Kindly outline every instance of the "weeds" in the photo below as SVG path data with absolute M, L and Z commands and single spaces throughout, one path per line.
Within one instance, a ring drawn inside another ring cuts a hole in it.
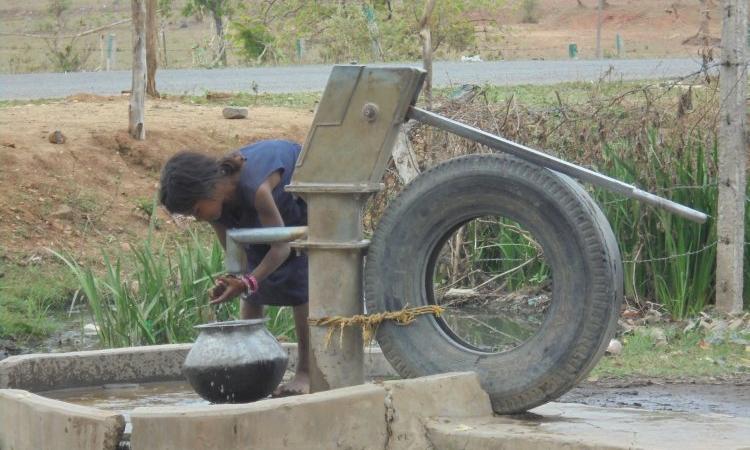
M 705 342 L 706 335 L 699 330 L 684 332 L 675 326 L 668 326 L 663 329 L 665 340 L 655 339 L 654 327 L 644 327 L 636 329 L 634 333 L 623 338 L 623 350 L 621 355 L 602 358 L 591 374 L 589 378 L 638 376 L 677 379 L 687 376 L 692 378 L 733 374 L 750 372 L 750 362 L 747 358 L 747 353 L 742 345 L 731 343 L 717 343 L 711 346 Z
M 75 289 L 71 287 L 76 283 L 71 274 L 58 265 L 45 263 L 44 267 L 40 265 L 15 266 L 7 265 L 1 268 L 2 276 L 0 280 L 0 337 L 10 337 L 22 341 L 37 337 L 43 337 L 56 329 L 56 323 L 51 319 L 52 312 L 57 311 L 64 307 L 72 296 Z
M 192 342 L 196 335 L 194 326 L 205 322 L 238 318 L 238 301 L 214 307 L 208 303 L 208 292 L 213 285 L 215 277 L 224 272 L 223 263 L 223 252 L 218 240 L 214 240 L 210 248 L 205 248 L 196 235 L 192 233 L 192 239 L 184 244 L 177 244 L 169 250 L 165 242 L 156 249 L 149 240 L 134 248 L 131 254 L 114 258 L 103 251 L 104 270 L 102 274 L 97 274 L 89 267 L 83 267 L 68 257 L 55 253 L 71 270 L 88 302 L 93 318 L 99 329 L 99 336 L 103 345 L 110 347 L 186 342 Z M 268 326 L 272 333 L 293 339 L 293 321 L 288 311 L 278 308 L 270 308 Z M 134 269 L 129 272 L 124 270 L 125 263 Z

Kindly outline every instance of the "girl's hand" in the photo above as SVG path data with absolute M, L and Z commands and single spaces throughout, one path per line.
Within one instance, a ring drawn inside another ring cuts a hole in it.
M 236 297 L 246 291 L 246 285 L 238 278 L 234 277 L 224 276 L 217 279 L 214 287 L 209 294 L 210 298 L 210 304 L 219 304 L 230 300 Z

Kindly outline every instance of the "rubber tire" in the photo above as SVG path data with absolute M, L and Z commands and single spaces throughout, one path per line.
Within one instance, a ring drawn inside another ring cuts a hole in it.
M 442 320 L 430 315 L 420 316 L 413 324 L 402 326 L 387 322 L 378 327 L 377 339 L 386 358 L 400 375 L 407 378 L 448 372 L 472 370 L 476 371 L 496 413 L 518 413 L 558 398 L 578 383 L 594 367 L 614 333 L 622 300 L 623 278 L 620 253 L 609 223 L 591 197 L 571 178 L 507 155 L 472 155 L 449 160 L 420 175 L 388 206 L 374 234 L 368 254 L 365 268 L 366 304 L 368 313 L 399 310 L 404 307 L 431 304 L 431 278 L 434 256 L 457 227 L 475 217 L 493 215 L 511 218 L 530 231 L 543 248 L 545 259 L 552 269 L 552 299 L 543 323 L 536 334 L 514 349 L 499 353 L 482 352 L 455 339 L 441 326 Z

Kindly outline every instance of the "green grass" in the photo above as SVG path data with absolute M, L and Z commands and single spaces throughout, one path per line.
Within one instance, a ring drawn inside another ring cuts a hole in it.
M 0 100 L 0 109 L 9 107 L 27 105 L 39 105 L 44 104 L 55 103 L 63 100 L 59 98 L 40 98 L 42 99 L 18 100 Z
M 623 337 L 623 350 L 620 355 L 603 357 L 590 375 L 589 379 L 609 377 L 617 378 L 638 377 L 649 377 L 671 379 L 723 376 L 750 373 L 750 353 L 744 345 L 728 342 L 710 345 L 705 343 L 705 335 L 697 330 L 685 333 L 674 327 L 668 327 L 664 329 L 668 344 L 659 345 L 648 328 L 638 329 L 634 334 Z
M 34 338 L 44 337 L 57 328 L 57 324 L 53 318 L 52 312 L 61 310 L 70 302 L 75 291 L 75 281 L 73 275 L 62 265 L 45 260 L 42 264 L 22 266 L 9 263 L 0 265 L 0 272 L 4 273 L 0 281 L 0 337 L 7 338 L 11 337 L 22 342 Z
M 606 99 L 615 97 L 630 91 L 641 91 L 645 89 L 655 94 L 665 94 L 676 97 L 682 91 L 673 88 L 673 84 L 666 80 L 651 80 L 590 82 L 584 81 L 559 83 L 548 85 L 538 85 L 534 84 L 505 86 L 487 85 L 481 86 L 483 95 L 490 104 L 503 103 L 512 98 L 520 104 L 529 107 L 568 107 L 588 103 L 594 97 Z M 460 85 L 451 87 L 440 87 L 433 90 L 435 97 L 450 97 L 460 93 Z

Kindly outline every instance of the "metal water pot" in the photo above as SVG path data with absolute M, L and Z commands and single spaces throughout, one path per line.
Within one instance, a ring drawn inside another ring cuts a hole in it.
M 284 349 L 265 326 L 265 319 L 252 319 L 210 323 L 196 326 L 201 332 L 188 354 L 183 366 L 183 372 L 195 391 L 203 398 L 213 403 L 240 403 L 254 401 L 268 396 L 280 383 L 287 367 L 288 355 Z

